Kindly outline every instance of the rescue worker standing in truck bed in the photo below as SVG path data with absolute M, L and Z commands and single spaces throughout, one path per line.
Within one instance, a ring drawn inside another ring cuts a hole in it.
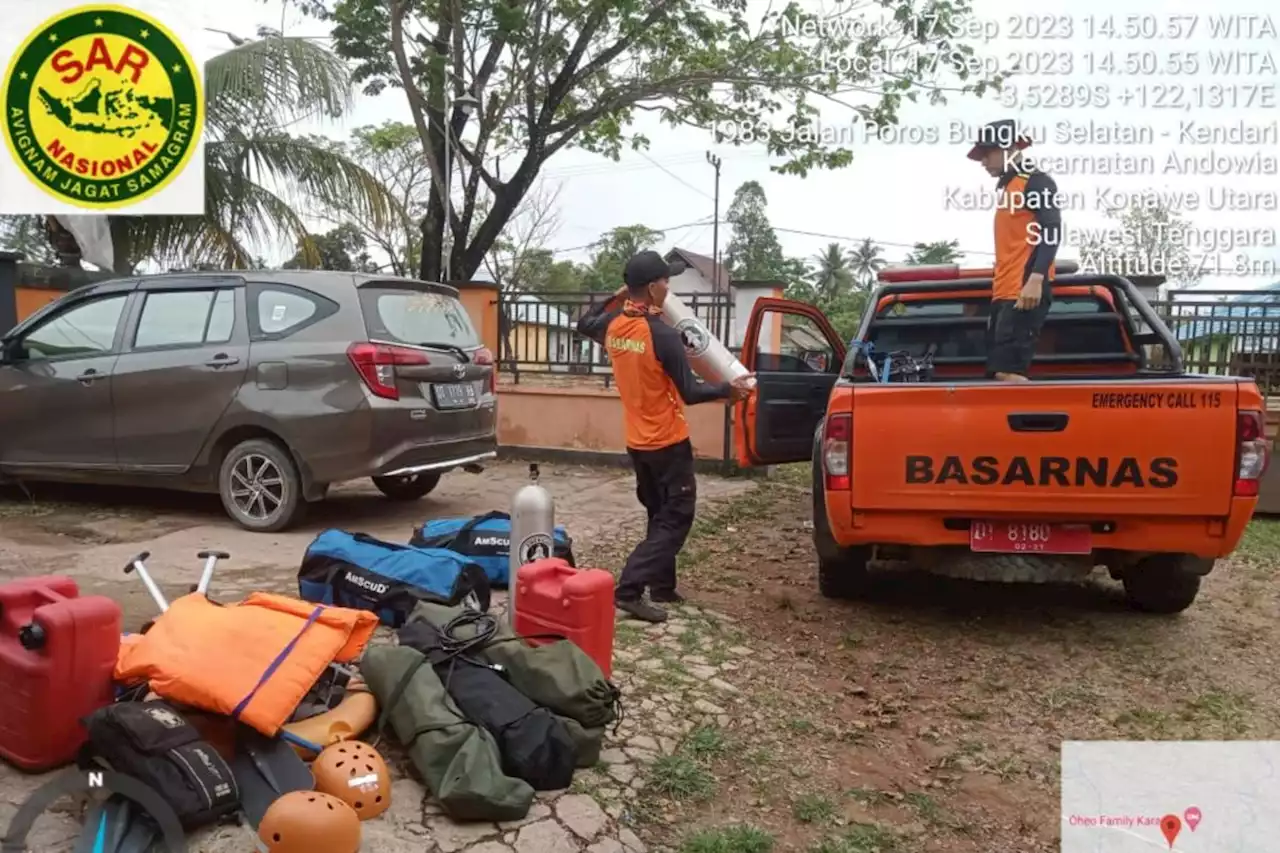
M 666 613 L 654 603 L 678 603 L 684 600 L 676 588 L 676 560 L 693 524 L 696 507 L 696 487 L 693 450 L 682 406 L 718 400 L 744 398 L 749 392 L 749 376 L 728 383 L 703 383 L 692 373 L 680 335 L 661 320 L 661 308 L 668 292 L 669 278 L 683 273 L 683 264 L 669 264 L 655 251 L 642 251 L 626 262 L 623 285 L 609 300 L 594 307 L 578 322 L 577 331 L 601 345 L 608 353 L 624 411 L 627 449 L 636 473 L 638 498 L 648 514 L 647 535 L 627 559 L 615 591 L 615 607 L 648 623 L 666 621 Z M 647 587 L 651 604 L 642 598 Z
M 968 158 L 980 162 L 997 183 L 998 198 L 995 215 L 995 265 L 987 338 L 987 376 L 1003 381 L 1027 381 L 1030 367 L 1052 298 L 1053 263 L 1061 237 L 1061 215 L 1057 200 L 1058 189 L 1053 179 L 1024 160 L 1022 151 L 1032 143 L 1018 132 L 1013 120 L 1001 120 L 983 126 Z

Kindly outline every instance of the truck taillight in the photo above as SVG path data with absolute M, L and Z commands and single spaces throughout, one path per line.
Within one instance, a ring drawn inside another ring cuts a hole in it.
M 1237 414 L 1237 471 L 1233 495 L 1241 497 L 1256 497 L 1259 493 L 1260 481 L 1267 468 L 1270 455 L 1265 433 L 1265 421 L 1263 413 L 1258 411 L 1242 411 Z
M 478 365 L 490 366 L 491 368 L 489 379 L 489 392 L 496 395 L 497 391 L 496 383 L 497 375 L 497 366 L 492 351 L 486 347 L 483 347 L 474 353 L 473 362 Z
M 822 446 L 822 461 L 826 491 L 847 491 L 851 488 L 850 465 L 852 442 L 852 415 L 847 413 L 830 415 L 825 422 Z
M 360 342 L 351 344 L 347 351 L 348 357 L 363 381 L 374 395 L 386 399 L 399 400 L 399 393 L 396 383 L 395 366 L 400 365 L 426 365 L 431 362 L 425 353 L 411 348 L 367 342 Z

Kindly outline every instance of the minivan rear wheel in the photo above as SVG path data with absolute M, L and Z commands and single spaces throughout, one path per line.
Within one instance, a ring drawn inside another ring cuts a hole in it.
M 219 479 L 219 491 L 224 507 L 233 520 L 246 529 L 258 532 L 274 532 L 286 529 L 298 521 L 307 504 L 303 498 L 301 480 L 294 461 L 286 450 L 274 442 L 263 439 L 249 439 L 238 444 L 229 451 L 222 461 Z
M 441 480 L 441 472 L 420 472 L 420 473 L 398 476 L 376 476 L 371 478 L 376 488 L 390 499 L 400 501 L 410 501 L 420 499 L 434 490 Z

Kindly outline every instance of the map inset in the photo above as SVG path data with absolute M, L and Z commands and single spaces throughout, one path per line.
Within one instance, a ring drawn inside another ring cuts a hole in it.
M 93 77 L 79 93 L 71 97 L 58 98 L 42 88 L 37 89 L 38 96 L 51 115 L 69 130 L 114 135 L 130 139 L 139 132 L 154 126 L 168 128 L 172 121 L 173 104 L 171 99 L 136 95 L 133 87 L 124 81 L 119 87 L 105 90 L 100 79 Z
M 1177 853 L 1271 853 L 1280 849 L 1280 741 L 1188 742 L 1148 742 L 1070 741 L 1062 746 L 1062 853 L 1151 853 L 1160 849 Z

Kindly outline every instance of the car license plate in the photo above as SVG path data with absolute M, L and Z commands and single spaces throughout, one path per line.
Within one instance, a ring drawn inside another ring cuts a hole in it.
M 1092 550 L 1091 531 L 1089 525 L 1030 522 L 977 521 L 971 525 L 971 552 L 1002 553 L 1089 554 Z
M 472 407 L 477 404 L 477 396 L 474 382 L 461 382 L 463 383 L 432 384 L 432 392 L 436 407 L 440 409 L 456 409 Z

